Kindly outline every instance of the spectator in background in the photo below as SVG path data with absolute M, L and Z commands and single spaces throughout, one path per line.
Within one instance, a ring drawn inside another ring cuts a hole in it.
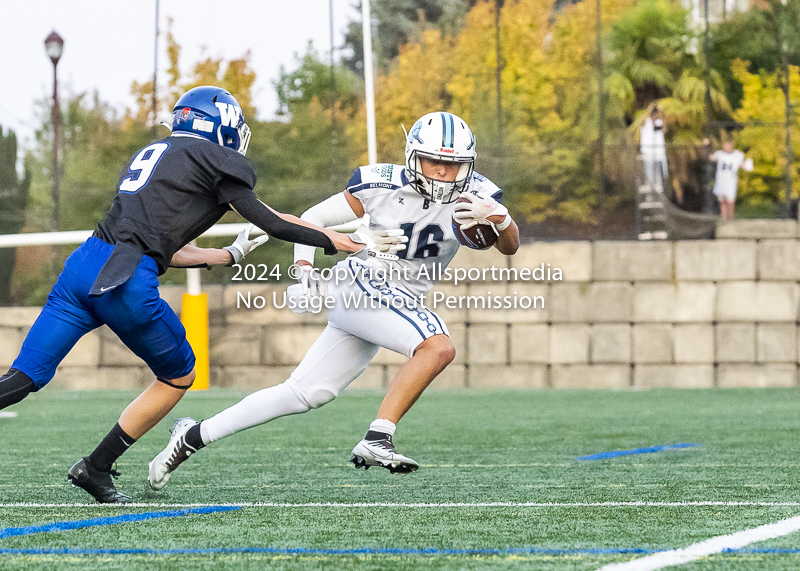
M 713 192 L 718 198 L 720 206 L 720 213 L 723 219 L 729 220 L 734 218 L 734 211 L 738 182 L 738 171 L 741 167 L 748 171 L 753 171 L 753 159 L 746 159 L 744 153 L 734 149 L 733 141 L 725 141 L 723 145 L 723 150 L 714 152 L 709 159 L 717 163 L 715 181 Z
M 649 112 L 640 131 L 640 146 L 645 175 L 646 184 L 659 192 L 664 192 L 664 182 L 668 177 L 664 123 L 657 106 L 652 105 L 648 108 Z

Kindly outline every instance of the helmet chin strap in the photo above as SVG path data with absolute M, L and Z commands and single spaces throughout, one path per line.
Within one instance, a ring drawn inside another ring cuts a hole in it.
M 441 207 L 443 203 L 445 194 L 449 192 L 447 183 L 439 182 L 441 181 L 432 180 L 428 183 L 430 184 L 432 201 L 435 207 Z

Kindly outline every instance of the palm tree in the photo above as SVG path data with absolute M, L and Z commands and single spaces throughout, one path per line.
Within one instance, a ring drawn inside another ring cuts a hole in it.
M 614 26 L 607 42 L 612 55 L 610 67 L 612 71 L 607 81 L 609 98 L 609 114 L 615 113 L 623 117 L 633 130 L 638 130 L 647 113 L 641 110 L 656 102 L 661 109 L 674 134 L 674 142 L 688 142 L 699 137 L 705 124 L 706 106 L 706 83 L 703 63 L 697 53 L 697 38 L 687 25 L 687 11 L 669 0 L 646 0 L 631 8 Z M 720 74 L 712 69 L 708 75 L 713 114 L 730 116 L 731 107 L 724 93 L 724 85 Z

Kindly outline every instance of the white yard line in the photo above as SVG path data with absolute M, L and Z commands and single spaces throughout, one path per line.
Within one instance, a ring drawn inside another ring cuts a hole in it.
M 730 549 L 740 549 L 752 543 L 763 541 L 787 535 L 800 530 L 800 517 L 793 517 L 774 523 L 761 526 L 727 535 L 718 536 L 689 546 L 685 548 L 660 552 L 641 558 L 622 563 L 610 564 L 602 567 L 597 571 L 651 571 L 692 562 L 701 558 Z
M 657 502 L 636 501 L 635 502 L 525 502 L 425 503 L 405 503 L 361 502 L 347 503 L 327 502 L 291 503 L 269 502 L 217 503 L 143 503 L 111 504 L 87 503 L 0 503 L 0 508 L 141 508 L 185 508 L 230 506 L 264 508 L 438 508 L 522 508 L 526 507 L 535 508 L 650 507 L 800 507 L 800 502 L 713 501 Z

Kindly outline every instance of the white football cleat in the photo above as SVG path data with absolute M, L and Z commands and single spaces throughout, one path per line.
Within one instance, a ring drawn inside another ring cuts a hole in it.
M 148 480 L 150 487 L 154 490 L 160 490 L 164 488 L 169 480 L 172 472 L 183 462 L 198 450 L 185 443 L 185 434 L 192 427 L 198 424 L 194 419 L 188 417 L 177 420 L 170 431 L 171 435 L 168 445 L 149 464 L 149 473 Z
M 356 469 L 363 467 L 365 470 L 372 466 L 378 466 L 386 468 L 392 473 L 407 474 L 415 471 L 420 467 L 417 462 L 397 452 L 389 435 L 384 439 L 364 439 L 359 442 L 352 451 L 350 461 L 355 465 Z

